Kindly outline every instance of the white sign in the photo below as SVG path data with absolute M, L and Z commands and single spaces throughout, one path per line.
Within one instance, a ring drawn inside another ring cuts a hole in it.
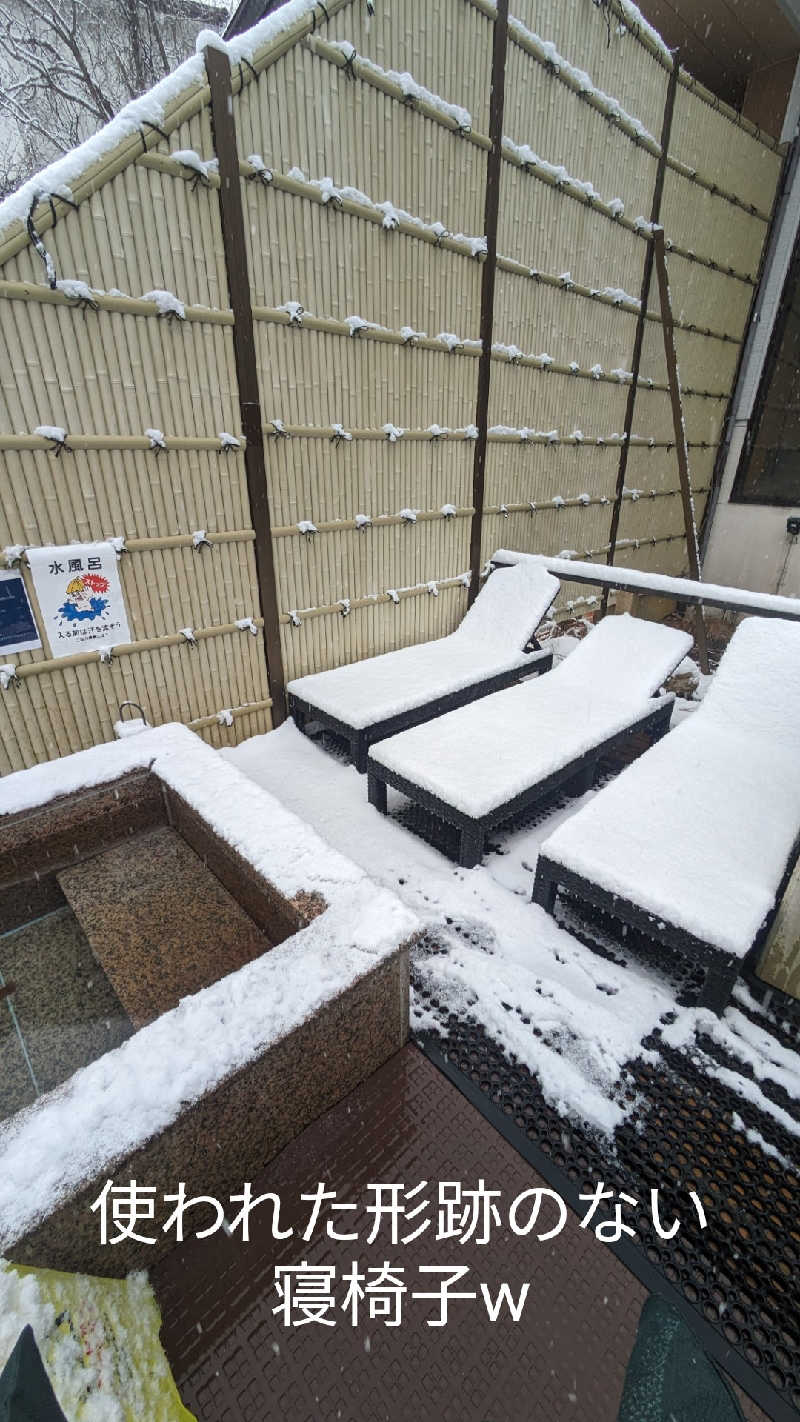
M 28 548 L 27 555 L 41 612 L 41 627 L 48 640 L 53 658 L 65 657 L 79 651 L 130 642 L 130 635 L 119 575 L 117 553 L 110 542 L 72 544 L 60 547 Z

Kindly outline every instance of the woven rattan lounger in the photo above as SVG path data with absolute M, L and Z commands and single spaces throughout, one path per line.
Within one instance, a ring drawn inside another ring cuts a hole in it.
M 605 910 L 604 921 L 625 947 L 670 964 L 675 956 L 705 970 L 700 1002 L 721 1013 L 744 961 L 751 966 L 764 943 L 800 849 L 800 756 L 798 752 L 798 708 L 800 704 L 800 625 L 751 617 L 737 628 L 702 705 L 663 742 L 647 752 L 547 839 L 538 859 L 533 898 L 551 912 L 560 913 L 564 893 L 583 938 L 585 908 Z M 614 933 L 614 925 L 626 925 L 621 936 Z
M 674 697 L 652 698 L 691 646 L 691 638 L 683 632 L 623 615 L 605 618 L 554 671 L 544 678 L 505 691 L 385 741 L 371 752 L 368 761 L 369 801 L 385 814 L 387 784 L 460 830 L 459 864 L 473 868 L 481 859 L 486 832 L 571 781 L 575 794 L 591 787 L 599 761 L 639 731 L 652 740 L 667 731 Z
M 545 670 L 552 666 L 552 651 L 540 647 L 534 636 L 560 588 L 558 580 L 534 564 L 493 571 L 457 630 L 446 637 L 294 680 L 287 687 L 289 709 L 299 729 L 307 731 L 312 722 L 347 739 L 352 759 L 360 773 L 365 772 L 369 745 Z

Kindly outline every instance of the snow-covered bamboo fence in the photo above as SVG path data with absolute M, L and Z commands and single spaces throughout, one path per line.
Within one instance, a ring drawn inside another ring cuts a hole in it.
M 121 700 L 142 702 L 151 720 L 181 719 L 217 745 L 269 728 L 286 678 L 450 632 L 466 607 L 471 531 L 478 520 L 484 559 L 500 541 L 524 549 L 604 557 L 619 463 L 670 60 L 625 0 L 612 0 L 610 36 L 603 11 L 583 0 L 512 0 L 508 40 L 484 505 L 474 508 L 473 489 L 494 0 L 378 0 L 371 20 L 362 0 L 297 0 L 228 51 L 275 574 L 265 585 L 233 351 L 238 309 L 229 296 L 210 85 L 201 53 L 89 148 L 0 209 L 0 330 L 8 355 L 0 386 L 0 548 L 25 571 L 24 548 L 113 537 L 124 540 L 120 569 L 133 642 L 105 662 L 94 653 L 53 660 L 48 649 L 15 653 L 0 696 L 0 772 L 109 738 Z M 782 161 L 774 146 L 681 74 L 668 147 L 663 208 L 693 486 L 702 515 Z M 660 319 L 653 289 L 646 317 L 617 548 L 620 563 L 664 573 L 684 570 L 681 513 Z M 273 617 L 283 662 L 268 678 L 263 626 Z M 52 285 L 24 222 L 30 214 L 53 263 Z M 563 606 L 584 596 L 565 583 Z M 36 431 L 62 429 L 63 445 Z

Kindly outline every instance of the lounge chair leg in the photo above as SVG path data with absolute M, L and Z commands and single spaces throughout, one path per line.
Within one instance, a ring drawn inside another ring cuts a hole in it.
M 362 733 L 351 739 L 350 745 L 352 761 L 360 775 L 367 772 L 367 763 L 369 751 L 369 744 L 365 735 Z
M 372 771 L 368 771 L 368 797 L 369 803 L 375 807 L 380 813 L 385 815 L 387 812 L 387 787 L 385 782 L 380 780 Z
M 668 711 L 658 720 L 651 734 L 651 744 L 654 744 L 668 733 L 671 724 L 672 706 Z
M 729 1002 L 738 974 L 738 963 L 721 966 L 712 965 L 707 970 L 703 987 L 699 999 L 699 1005 L 708 1008 L 721 1016 Z
M 576 797 L 582 795 L 592 789 L 596 775 L 597 761 L 593 760 L 578 771 L 568 787 L 572 796 Z
M 462 828 L 460 835 L 459 852 L 458 862 L 462 867 L 469 868 L 475 867 L 480 864 L 483 855 L 484 833 L 476 824 L 471 824 Z
M 554 910 L 558 886 L 557 881 L 541 864 L 537 866 L 532 895 L 532 901 L 541 906 L 548 914 L 552 915 Z

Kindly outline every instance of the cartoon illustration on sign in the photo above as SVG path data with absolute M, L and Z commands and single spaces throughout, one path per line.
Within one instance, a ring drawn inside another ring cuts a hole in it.
M 92 648 L 107 659 L 108 649 L 130 641 L 130 633 L 120 579 L 118 551 L 110 541 L 93 543 L 29 548 L 27 552 L 34 588 L 41 612 L 42 624 L 52 657 L 66 657 Z
M 109 592 L 109 579 L 97 574 L 89 573 L 73 578 L 68 584 L 66 590 L 66 600 L 58 610 L 59 614 L 69 621 L 90 622 L 101 616 L 108 606 L 108 598 L 100 595 Z

